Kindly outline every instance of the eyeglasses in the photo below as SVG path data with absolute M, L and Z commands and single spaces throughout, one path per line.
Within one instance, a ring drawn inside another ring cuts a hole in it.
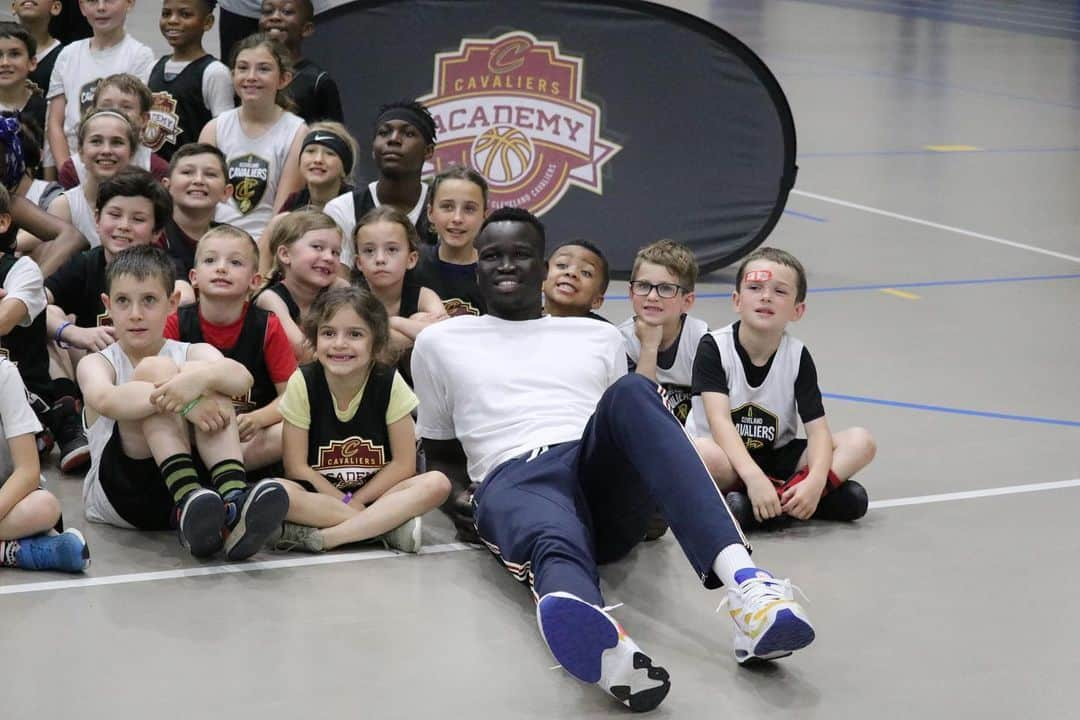
M 655 289 L 659 298 L 666 299 L 670 299 L 676 297 L 680 291 L 688 293 L 687 289 L 673 283 L 666 283 L 654 284 L 644 281 L 630 281 L 630 289 L 632 294 L 640 296 L 647 296 Z

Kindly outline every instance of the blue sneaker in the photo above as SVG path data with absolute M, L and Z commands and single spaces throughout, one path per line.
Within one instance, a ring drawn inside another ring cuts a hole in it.
M 785 657 L 810 644 L 815 638 L 815 632 L 805 611 L 794 598 L 794 588 L 789 580 L 777 580 L 765 571 L 753 567 L 737 571 L 735 577 L 739 587 L 730 589 L 721 606 L 728 605 L 730 614 L 736 625 L 734 648 L 736 660 L 741 664 L 751 661 L 772 660 Z
M 16 567 L 33 570 L 56 570 L 74 573 L 83 571 L 90 564 L 90 556 L 88 546 L 81 532 L 72 528 L 58 535 L 42 535 L 18 540 L 18 548 L 15 552 Z
M 221 549 L 223 543 L 222 534 L 225 517 L 225 508 L 221 498 L 217 493 L 205 488 L 200 488 L 187 494 L 178 508 L 178 519 L 177 523 L 181 544 L 189 549 L 192 555 L 197 558 L 209 557 Z
M 225 545 L 225 557 L 232 562 L 249 558 L 259 551 L 270 538 L 280 531 L 289 508 L 289 500 L 287 492 L 281 483 L 273 479 L 264 479 L 227 500 L 229 521 L 227 525 L 229 530 Z
M 669 673 L 661 667 L 656 666 L 606 611 L 564 591 L 543 595 L 537 606 L 537 619 L 541 633 L 553 656 L 566 671 L 583 682 L 595 684 L 631 710 L 637 712 L 652 710 L 660 704 L 670 689 Z

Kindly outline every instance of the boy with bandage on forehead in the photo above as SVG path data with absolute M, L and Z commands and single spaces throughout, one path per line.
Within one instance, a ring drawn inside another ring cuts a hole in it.
M 799 321 L 805 312 L 806 274 L 800 262 L 786 251 L 763 247 L 747 256 L 738 269 L 733 303 L 740 320 L 705 335 L 699 345 L 692 372 L 692 410 L 685 429 L 705 447 L 710 471 L 744 530 L 774 518 L 854 520 L 865 514 L 869 502 L 864 487 L 849 478 L 872 461 L 876 448 L 871 434 L 863 428 L 853 428 L 832 434 L 826 421 L 815 365 L 803 343 L 785 333 L 788 322 Z M 806 439 L 796 438 L 800 419 L 805 429 Z

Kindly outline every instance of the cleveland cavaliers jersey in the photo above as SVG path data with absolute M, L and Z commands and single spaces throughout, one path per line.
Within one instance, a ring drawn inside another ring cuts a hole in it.
M 691 409 L 691 390 L 693 365 L 697 349 L 701 339 L 708 331 L 708 326 L 703 320 L 686 315 L 676 343 L 674 360 L 668 368 L 661 367 L 661 358 L 657 357 L 656 380 L 665 389 L 665 404 L 683 424 L 687 424 Z M 640 343 L 635 333 L 634 318 L 632 317 L 617 326 L 625 341 L 627 355 L 631 363 L 636 365 L 640 357 Z M 660 352 L 661 357 L 667 353 Z

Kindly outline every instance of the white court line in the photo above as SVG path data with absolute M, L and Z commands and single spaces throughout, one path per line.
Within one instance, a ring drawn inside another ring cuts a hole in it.
M 405 556 L 407 554 L 381 550 L 360 551 L 241 563 L 177 569 L 157 572 L 136 573 L 0 586 L 0 596 L 54 590 L 61 590 L 186 578 L 251 572 L 289 568 L 345 563 Z M 870 503 L 870 509 L 879 509 L 1053 490 L 1080 486 L 1080 478 L 1071 480 L 1021 485 L 875 501 Z M 430 555 L 469 550 L 481 550 L 479 546 L 457 543 L 449 543 L 421 548 L 420 555 Z
M 917 218 L 810 192 L 792 189 L 791 194 L 798 195 L 899 220 L 905 221 L 974 238 L 985 240 L 1007 246 L 1074 262 L 1080 264 L 1080 257 L 1071 255 L 964 229 Z

